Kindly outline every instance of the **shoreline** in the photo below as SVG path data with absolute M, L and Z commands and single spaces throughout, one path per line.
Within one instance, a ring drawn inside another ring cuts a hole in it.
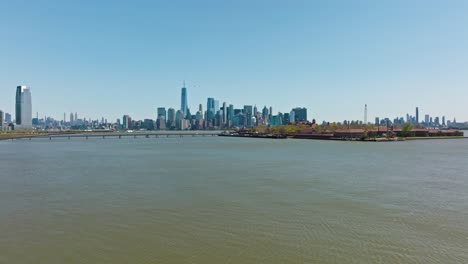
M 358 142 L 399 142 L 421 140 L 434 140 L 457 139 L 468 139 L 468 137 L 462 136 L 454 136 L 420 137 L 402 137 L 386 139 L 386 138 L 361 139 L 355 138 L 348 138 L 326 137 L 309 137 L 311 138 L 305 137 L 297 137 L 293 135 L 282 136 L 278 135 L 279 136 L 271 135 L 254 135 L 256 136 L 248 135 L 250 136 L 244 135 L 231 135 L 221 134 L 218 136 L 229 137 L 243 138 L 262 139 L 302 139 L 306 140 L 329 141 L 335 141 Z
M 245 138 L 260 139 L 304 139 L 308 140 L 333 141 L 341 141 L 364 142 L 399 142 L 403 141 L 426 140 L 434 140 L 457 139 L 468 139 L 468 137 L 462 136 L 445 136 L 423 137 L 402 137 L 389 139 L 383 138 L 364 139 L 352 138 L 322 137 L 324 138 L 312 137 L 298 137 L 294 135 L 245 135 L 227 134 L 219 133 L 218 136 L 227 137 Z M 91 136 L 103 135 L 107 135 L 111 136 L 114 132 L 92 132 L 90 133 L 74 131 L 73 132 L 57 133 L 36 133 L 32 134 L 22 133 L 8 133 L 0 134 L 0 141 L 4 140 L 25 139 L 54 137 L 65 137 L 80 134 L 88 134 Z M 149 133 L 135 133 L 130 135 L 148 134 L 153 135 L 165 135 L 165 132 L 159 133 L 154 133 L 154 130 Z
M 409 140 L 423 140 L 440 139 L 468 139 L 468 137 L 462 136 L 442 136 L 440 137 L 409 137 L 404 139 Z

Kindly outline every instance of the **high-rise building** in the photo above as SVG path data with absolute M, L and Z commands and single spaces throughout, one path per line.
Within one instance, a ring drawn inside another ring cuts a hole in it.
M 228 120 L 227 119 L 227 107 L 226 102 L 223 102 L 223 124 L 226 125 Z
M 210 121 L 215 118 L 215 102 L 214 98 L 208 98 L 207 101 L 207 112 L 206 119 Z
M 228 108 L 228 111 L 227 116 L 228 122 L 233 120 L 234 114 L 234 107 L 231 103 Z
M 22 113 L 21 115 L 22 94 L 22 87 L 24 86 L 18 86 L 16 92 L 16 96 L 15 113 L 15 119 L 17 125 L 21 124 L 21 119 Z
M 184 84 L 181 90 L 181 110 L 184 116 L 184 118 L 187 114 L 188 103 L 187 100 L 187 90 L 185 86 L 185 81 Z
M 214 111 L 215 115 L 220 109 L 219 102 L 219 100 L 214 100 Z
M 9 113 L 5 113 L 5 123 L 10 124 L 12 121 L 11 114 Z
M 430 117 L 427 113 L 425 116 L 425 124 L 428 125 L 429 125 L 430 119 Z
M 74 121 L 74 117 L 73 113 L 70 113 L 70 124 L 73 125 Z
M 0 130 L 3 130 L 4 124 L 4 113 L 1 109 L 0 111 Z
M 296 121 L 295 111 L 293 110 L 289 113 L 289 117 L 290 123 L 295 123 Z
M 380 122 L 380 121 L 379 117 L 376 117 L 375 120 L 375 125 L 378 126 L 379 126 Z
M 178 129 L 182 129 L 183 124 L 183 120 L 185 120 L 183 112 L 180 110 L 179 109 L 176 113 L 176 117 L 175 115 L 176 121 L 176 128 Z
M 156 121 L 157 130 L 158 129 L 162 130 L 166 129 L 166 120 L 165 118 L 161 116 L 162 117 L 159 117 Z
M 167 118 L 166 114 L 167 115 L 165 107 L 160 107 L 158 108 L 157 109 L 157 118 L 160 119 L 158 118 L 163 117 L 165 119 Z
M 268 122 L 269 115 L 269 111 L 267 107 L 265 105 L 262 111 L 262 115 L 263 123 L 265 126 Z M 290 117 L 291 119 L 291 116 Z
M 286 125 L 290 123 L 290 113 L 284 113 L 283 116 L 283 121 L 282 119 L 283 125 Z
M 75 113 L 74 119 L 76 123 L 78 120 L 78 116 L 76 112 Z
M 167 128 L 174 128 L 176 125 L 176 113 L 175 109 L 171 108 L 168 109 L 167 124 Z
M 131 127 L 131 119 L 129 115 L 124 115 L 122 119 L 122 128 L 125 129 L 130 129 Z
M 446 126 L 446 120 L 445 116 L 442 116 L 442 126 Z
M 367 104 L 365 104 L 364 115 L 364 124 L 368 125 L 366 124 L 368 124 L 367 121 L 367 115 L 368 113 Z
M 204 118 L 203 115 L 203 108 L 202 104 L 199 104 L 199 110 L 200 116 L 197 117 L 197 119 L 203 119 Z
M 419 109 L 420 108 L 416 107 L 416 124 L 419 124 Z
M 244 112 L 246 123 L 246 127 L 251 127 L 253 126 L 252 122 L 252 118 L 253 108 L 251 105 L 244 105 Z
M 63 118 L 63 123 L 67 122 L 66 121 L 66 113 L 64 113 Z
M 293 110 L 295 113 L 295 122 L 306 122 L 307 120 L 307 109 L 305 108 L 301 108 L 297 107 L 299 108 L 294 108 Z
M 31 93 L 29 88 L 25 86 L 17 86 L 16 95 L 16 124 L 18 128 L 23 129 L 32 129 L 32 102 Z
M 155 124 L 154 120 L 150 119 L 144 119 L 143 123 L 142 125 L 144 129 L 149 130 L 154 130 L 155 128 Z

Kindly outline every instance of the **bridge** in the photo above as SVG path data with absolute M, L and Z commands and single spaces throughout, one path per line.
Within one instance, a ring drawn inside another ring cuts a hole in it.
M 51 140 L 56 139 L 64 139 L 82 138 L 87 139 L 96 138 L 100 138 L 104 139 L 109 138 L 116 138 L 120 139 L 125 138 L 154 138 L 167 137 L 165 138 L 174 137 L 180 138 L 185 137 L 212 137 L 217 136 L 223 132 L 221 131 L 199 130 L 201 131 L 145 131 L 123 132 L 89 132 L 68 134 L 66 133 L 53 134 L 41 135 L 36 136 L 26 135 L 22 137 L 18 137 L 14 139 L 47 139 Z

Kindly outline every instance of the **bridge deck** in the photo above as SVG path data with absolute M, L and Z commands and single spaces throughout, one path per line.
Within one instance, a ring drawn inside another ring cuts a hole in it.
M 140 132 L 127 133 L 129 132 L 98 132 L 90 133 L 68 134 L 53 134 L 36 136 L 26 135 L 23 137 L 18 137 L 14 139 L 18 139 L 41 139 L 47 138 L 51 140 L 55 138 L 69 138 L 67 139 L 76 138 L 104 138 L 116 138 L 131 137 L 135 138 L 140 137 L 150 138 L 167 137 L 195 137 L 218 136 L 222 131 L 187 131 L 171 132 L 167 131 L 161 132 L 149 132 L 151 131 L 144 132 L 138 131 Z

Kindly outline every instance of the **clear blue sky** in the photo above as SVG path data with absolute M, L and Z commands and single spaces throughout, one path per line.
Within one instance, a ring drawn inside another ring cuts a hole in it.
M 214 97 L 240 107 L 245 104 L 273 106 L 274 111 L 285 112 L 298 105 L 309 108 L 309 115 L 321 120 L 363 119 L 363 107 L 366 102 L 369 107 L 369 118 L 403 116 L 419 105 L 421 114 L 444 115 L 451 119 L 468 120 L 468 1 L 371 0 L 367 1 L 243 1 L 70 1 L 18 1 L 0 0 L 0 109 L 14 114 L 15 87 L 20 84 L 30 85 L 33 98 L 33 112 L 62 119 L 65 112 L 78 112 L 80 117 L 116 119 L 127 113 L 136 119 L 155 118 L 157 106 L 180 108 L 180 90 L 183 80 L 187 81 L 189 105 L 193 111 L 201 102 L 206 108 L 206 97 Z

